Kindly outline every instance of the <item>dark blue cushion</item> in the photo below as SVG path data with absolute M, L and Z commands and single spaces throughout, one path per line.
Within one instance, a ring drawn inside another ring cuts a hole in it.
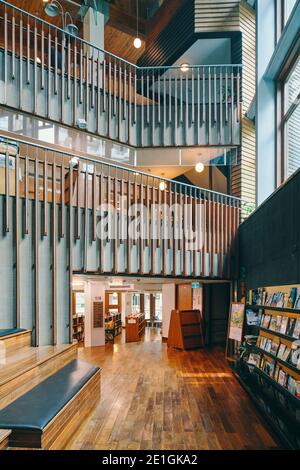
M 86 383 L 100 368 L 89 364 L 76 359 L 42 382 L 0 411 L 0 429 L 16 429 L 35 430 L 41 432 L 45 427 Z
M 8 336 L 13 334 L 23 332 L 27 330 L 20 328 L 12 328 L 10 329 L 0 329 L 0 337 Z

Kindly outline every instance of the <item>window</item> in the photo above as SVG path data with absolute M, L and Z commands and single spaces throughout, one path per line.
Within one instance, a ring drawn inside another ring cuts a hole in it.
M 284 85 L 284 108 L 283 125 L 284 147 L 284 175 L 285 179 L 295 172 L 296 170 L 300 168 L 300 92 L 300 60 L 299 58 L 286 79 Z
M 287 22 L 290 16 L 295 5 L 297 0 L 284 0 L 283 5 L 283 17 L 284 27 Z

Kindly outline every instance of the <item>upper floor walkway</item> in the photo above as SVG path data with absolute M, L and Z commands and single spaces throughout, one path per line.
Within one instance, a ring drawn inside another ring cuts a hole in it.
M 241 86 L 242 69 L 240 65 L 200 65 L 157 67 L 139 67 L 103 50 L 98 47 L 4 1 L 0 0 L 0 104 L 41 118 L 77 128 L 84 128 L 87 132 L 135 147 L 240 146 Z

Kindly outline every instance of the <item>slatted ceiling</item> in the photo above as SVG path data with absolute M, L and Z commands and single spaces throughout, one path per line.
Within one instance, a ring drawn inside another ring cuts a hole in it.
M 203 32 L 238 31 L 240 26 L 239 15 L 239 0 L 230 1 L 232 0 L 194 0 L 195 6 L 195 33 Z
M 162 30 L 157 35 L 151 42 L 147 41 L 145 53 L 142 56 L 138 61 L 138 65 L 143 66 L 168 64 L 172 64 L 182 52 L 186 50 L 194 41 L 194 10 L 192 1 L 188 1 L 183 6 L 173 17 L 169 24 Z

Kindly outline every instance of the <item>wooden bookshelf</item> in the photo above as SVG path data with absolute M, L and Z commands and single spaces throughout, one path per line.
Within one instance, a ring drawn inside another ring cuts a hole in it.
M 85 328 L 85 316 L 84 312 L 80 310 L 79 312 L 77 309 L 77 295 L 82 296 L 84 293 L 81 291 L 73 291 L 72 294 L 72 300 L 73 322 L 73 339 L 78 341 L 79 342 L 83 341 L 84 340 Z
M 245 310 L 261 311 L 262 317 L 259 325 L 255 325 L 256 344 L 246 346 L 246 351 L 236 365 L 238 373 L 247 384 L 251 393 L 255 395 L 256 399 L 264 402 L 264 415 L 270 414 L 269 405 L 274 410 L 278 409 L 281 414 L 288 424 L 285 430 L 287 440 L 293 443 L 293 448 L 299 448 L 300 440 L 294 440 L 296 426 L 300 434 L 300 399 L 299 394 L 300 372 L 300 364 L 292 364 L 290 358 L 292 353 L 300 347 L 293 343 L 299 339 L 299 320 L 300 312 L 299 308 L 294 308 L 297 302 L 286 304 L 286 299 L 290 299 L 290 295 L 293 289 L 296 300 L 300 294 L 300 285 L 294 286 L 278 286 L 266 287 L 257 291 L 249 292 Z M 276 300 L 284 293 L 285 306 L 277 306 Z M 260 379 L 255 379 L 256 376 L 265 379 L 265 383 L 268 383 L 269 390 L 274 390 L 273 394 L 267 391 Z M 295 418 L 291 419 L 291 412 L 298 417 L 295 425 Z M 276 418 L 275 420 L 275 431 L 281 432 L 280 425 L 276 428 Z M 267 304 L 265 300 L 270 295 L 274 295 Z M 284 405 L 280 397 L 280 393 L 284 399 Z M 280 347 L 282 347 L 281 352 L 278 358 Z M 289 353 L 284 356 L 285 351 Z M 281 418 L 277 422 L 280 424 Z M 255 299 L 260 299 L 260 302 Z
M 126 342 L 136 342 L 140 341 L 143 336 L 145 332 L 146 321 L 145 320 L 145 316 L 144 312 L 139 314 L 134 314 L 126 316 Z
M 167 340 L 168 347 L 172 347 L 183 350 L 200 348 L 204 346 L 203 328 L 201 315 L 199 310 L 172 310 L 169 328 L 168 341 Z
M 109 322 L 113 321 L 114 323 L 114 336 L 117 336 L 121 334 L 122 330 L 122 326 L 121 313 L 115 313 L 111 314 L 108 314 L 105 318 L 105 326 L 107 326 Z

